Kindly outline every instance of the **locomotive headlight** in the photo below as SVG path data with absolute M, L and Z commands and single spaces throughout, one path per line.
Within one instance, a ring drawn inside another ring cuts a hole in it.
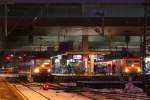
M 137 72 L 141 72 L 141 69 L 139 68 L 138 67 Z
M 127 69 L 126 67 L 125 72 L 128 73 L 129 71 L 128 67 Z
M 34 71 L 34 73 L 39 73 L 39 68 L 35 68 Z
M 134 67 L 134 64 L 132 64 L 131 67 Z
M 48 72 L 51 72 L 51 69 L 48 69 Z
M 40 66 L 43 68 L 46 66 L 43 64 Z

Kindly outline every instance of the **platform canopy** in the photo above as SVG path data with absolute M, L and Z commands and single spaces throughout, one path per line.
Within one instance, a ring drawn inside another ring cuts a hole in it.
M 7 3 L 7 4 L 22 3 L 114 3 L 121 4 L 119 3 L 126 4 L 140 4 L 144 2 L 144 0 L 0 0 L 0 3 L 3 4 Z

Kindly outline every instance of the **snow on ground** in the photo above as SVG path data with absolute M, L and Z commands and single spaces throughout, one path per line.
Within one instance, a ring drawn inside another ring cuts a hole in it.
M 47 97 L 48 97 L 53 100 L 68 100 L 66 99 L 73 100 L 92 100 L 87 97 L 82 96 L 75 93 L 68 93 L 61 90 L 54 90 L 50 89 L 47 91 L 45 91 L 41 89 L 39 91 L 39 88 L 33 87 L 33 89 L 41 93 Z
M 33 89 L 37 92 L 39 92 L 37 93 L 36 93 L 28 88 L 22 85 L 16 85 L 17 89 L 18 89 L 30 100 L 47 100 L 47 99 L 38 94 L 39 93 L 40 93 L 45 96 L 51 99 L 52 100 L 69 100 L 67 99 L 72 100 L 116 100 L 114 99 L 108 98 L 107 96 L 99 95 L 98 94 L 96 98 L 96 95 L 89 92 L 66 92 L 63 90 L 54 89 L 44 90 L 39 87 L 30 87 Z
M 50 83 L 50 89 L 48 90 L 44 90 L 38 86 L 30 86 L 30 88 L 31 88 L 37 92 L 39 92 L 37 93 L 33 93 L 35 92 L 26 87 L 21 85 L 16 85 L 17 88 L 25 95 L 30 99 L 28 100 L 47 100 L 47 99 L 38 94 L 39 93 L 49 98 L 52 100 L 69 100 L 67 99 L 72 100 L 146 100 L 144 99 L 136 99 L 132 97 L 128 96 L 130 97 L 119 96 L 118 94 L 122 94 L 123 92 L 123 90 L 121 89 L 98 89 L 84 88 L 80 91 L 81 90 L 75 91 L 64 91 L 63 89 L 59 88 L 58 87 L 59 85 L 57 84 L 52 83 L 51 85 Z M 64 86 L 68 86 L 66 85 L 72 86 L 76 85 L 72 83 L 71 84 L 63 83 L 61 84 L 60 85 L 61 88 L 62 84 Z M 110 93 L 110 95 L 104 94 L 100 92 L 105 92 Z M 111 95 L 111 93 L 116 93 L 116 96 L 115 94 Z M 56 86 L 57 86 L 57 88 L 55 87 Z M 139 94 L 134 94 L 137 95 Z
M 33 91 L 32 91 L 28 88 L 22 85 L 16 85 L 16 88 L 20 90 L 21 93 L 22 91 L 23 95 L 24 95 L 30 100 L 48 100 L 37 93 Z

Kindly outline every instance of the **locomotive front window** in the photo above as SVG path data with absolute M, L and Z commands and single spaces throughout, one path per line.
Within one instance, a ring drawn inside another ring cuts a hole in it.
M 140 63 L 140 61 L 139 60 L 135 60 L 134 63 Z
M 127 60 L 127 64 L 139 63 L 141 62 L 138 60 Z
M 127 60 L 127 64 L 132 64 L 133 62 L 133 60 Z

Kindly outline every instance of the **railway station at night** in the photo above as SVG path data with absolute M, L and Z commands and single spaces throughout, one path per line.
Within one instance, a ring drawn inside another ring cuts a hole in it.
M 68 98 L 71 100 L 148 100 L 150 99 L 150 25 L 150 0 L 0 0 L 0 100 L 67 100 Z

